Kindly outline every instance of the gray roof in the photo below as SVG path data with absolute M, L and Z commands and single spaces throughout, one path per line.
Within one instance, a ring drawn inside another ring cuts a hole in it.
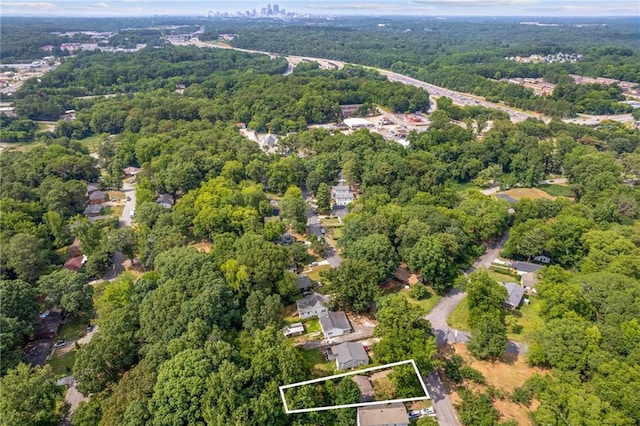
M 542 268 L 543 267 L 542 265 L 526 262 L 513 262 L 513 267 L 519 271 L 520 272 L 525 272 L 529 273 L 534 272 Z
M 101 213 L 103 208 L 103 206 L 101 205 L 90 205 L 86 207 L 84 211 L 84 214 L 89 215 L 96 215 Z
M 337 193 L 338 192 L 350 192 L 350 186 L 346 185 L 337 185 L 332 187 L 332 190 Z
M 87 183 L 87 192 L 90 193 L 94 192 L 98 190 L 99 190 L 99 186 L 97 184 L 93 183 L 89 183 L 88 185 Z
M 518 284 L 509 282 L 507 283 L 503 283 L 503 285 L 506 289 L 508 294 L 507 298 L 505 299 L 505 303 L 511 306 L 515 307 L 519 306 L 519 305 L 522 300 L 524 293 L 524 288 Z
M 314 293 L 296 301 L 298 311 L 310 310 L 319 305 L 323 307 L 329 302 L 329 298 L 326 296 L 317 293 Z
M 296 284 L 298 288 L 298 289 L 302 290 L 313 287 L 311 281 L 307 275 L 301 275 L 296 278 Z
M 366 397 L 370 397 L 374 396 L 374 390 L 370 380 L 367 376 L 357 375 L 352 377 L 352 379 L 358 386 L 360 390 L 361 396 Z
M 97 191 L 94 191 L 89 194 L 89 198 L 91 201 L 99 199 L 105 199 L 106 197 L 105 193 L 101 192 L 103 191 L 95 190 Z
M 325 331 L 338 328 L 336 329 L 350 330 L 351 326 L 347 317 L 345 313 L 341 311 L 337 312 L 329 311 L 323 313 L 319 315 L 319 319 L 321 324 L 322 329 Z
M 167 194 L 162 194 L 156 199 L 156 203 L 173 205 L 174 203 L 174 199 L 171 195 Z
M 331 348 L 332 352 L 337 355 L 336 359 L 340 364 L 348 362 L 352 360 L 362 360 L 368 363 L 369 358 L 362 344 L 353 342 L 346 342 L 335 346 Z
M 357 411 L 358 419 L 358 424 L 361 426 L 373 426 L 396 425 L 408 425 L 409 423 L 407 411 L 403 403 L 398 402 L 372 405 L 372 406 L 359 407 Z

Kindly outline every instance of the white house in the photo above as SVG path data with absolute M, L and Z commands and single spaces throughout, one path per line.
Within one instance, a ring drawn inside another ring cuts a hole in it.
M 327 304 L 329 301 L 328 297 L 317 293 L 314 293 L 296 301 L 299 317 L 300 319 L 304 319 L 313 317 L 318 316 L 324 313 L 328 312 Z
M 338 312 L 328 311 L 319 315 L 320 324 L 324 335 L 327 339 L 350 333 L 352 328 L 345 313 L 341 311 Z
M 354 195 L 350 188 L 350 186 L 346 185 L 337 185 L 332 187 L 331 195 L 334 201 L 337 206 L 345 206 L 354 201 Z

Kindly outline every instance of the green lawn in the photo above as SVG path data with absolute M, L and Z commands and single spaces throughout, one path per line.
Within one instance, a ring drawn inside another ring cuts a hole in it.
M 58 336 L 61 338 L 66 337 L 67 340 L 70 341 L 76 340 L 82 337 L 86 334 L 86 325 L 90 322 L 90 318 L 88 314 L 83 314 L 82 316 L 76 317 L 67 323 L 61 326 L 58 332 Z
M 558 185 L 552 184 L 550 185 L 540 185 L 538 188 L 543 191 L 552 196 L 559 197 L 563 197 L 574 198 L 575 195 L 568 186 Z
M 311 319 L 306 320 L 302 320 L 305 328 L 305 332 L 308 333 L 318 332 L 321 331 L 321 327 L 319 321 L 320 320 L 316 317 Z
M 54 355 L 49 361 L 48 364 L 52 367 L 53 371 L 56 376 L 64 375 L 65 376 L 70 375 L 75 361 L 75 357 L 76 351 L 72 350 L 59 357 Z
M 313 372 L 312 374 L 316 377 L 328 376 L 334 374 L 335 370 L 335 361 L 329 361 L 322 355 L 318 349 L 310 349 L 306 350 L 301 350 L 302 355 L 312 368 Z
M 471 182 L 466 182 L 468 183 L 456 183 L 452 185 L 453 190 L 457 192 L 463 192 L 476 191 L 480 191 L 482 188 L 476 185 Z
M 333 218 L 322 218 L 321 220 L 321 224 L 326 227 L 338 227 L 342 226 L 340 219 L 336 217 L 331 217 Z
M 305 272 L 309 277 L 314 284 L 317 281 L 323 281 L 320 277 L 320 272 L 326 270 L 330 269 L 332 268 L 328 265 L 318 265 L 320 266 L 313 267 L 311 271 L 309 272 Z
M 79 142 L 84 145 L 88 148 L 90 152 L 97 152 L 99 146 L 101 141 L 104 139 L 104 135 L 100 134 L 99 134 L 80 140 Z
M 468 321 L 469 319 L 469 313 L 466 296 L 457 306 L 448 319 L 447 322 L 450 326 L 456 329 L 463 331 L 469 331 Z
M 431 292 L 431 297 L 421 300 L 417 300 L 410 297 L 410 290 L 402 290 L 398 293 L 403 296 L 412 304 L 419 306 L 424 310 L 425 314 L 430 312 L 433 308 L 438 302 L 441 298 L 441 296 L 437 295 L 433 290 L 429 288 L 430 294 Z
M 499 282 L 520 282 L 519 278 L 514 277 L 514 276 L 502 274 L 493 270 L 488 270 L 488 273 L 490 277 Z
M 532 333 L 544 327 L 544 323 L 540 315 L 541 302 L 534 297 L 529 299 L 531 304 L 522 304 L 518 310 L 506 312 L 507 318 L 512 317 L 517 318 L 517 322 L 521 327 L 521 331 L 518 333 L 507 332 L 508 339 L 519 341 L 529 341 Z M 469 313 L 466 298 L 461 301 L 447 321 L 450 326 L 461 331 L 470 331 L 468 324 L 469 318 Z
M 103 209 L 103 210 L 101 214 L 107 216 L 111 216 L 119 219 L 122 214 L 124 207 L 122 206 L 108 206 Z

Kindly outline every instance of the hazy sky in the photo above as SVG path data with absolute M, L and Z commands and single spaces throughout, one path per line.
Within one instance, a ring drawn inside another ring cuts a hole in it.
M 450 16 L 455 15 L 502 16 L 588 16 L 592 17 L 605 16 L 640 16 L 640 1 L 635 0 L 491 0 L 299 0 L 273 2 L 292 12 L 320 15 L 409 15 Z M 124 0 L 116 0 L 94 1 L 90 0 L 8 1 L 0 0 L 0 15 L 39 16 L 117 16 L 168 15 L 203 15 L 210 11 L 232 12 L 256 9 L 260 11 L 269 2 L 246 1 L 242 0 L 236 1 Z

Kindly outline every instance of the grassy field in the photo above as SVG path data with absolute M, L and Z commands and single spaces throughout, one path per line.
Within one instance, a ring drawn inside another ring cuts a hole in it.
M 521 281 L 517 277 L 500 273 L 490 269 L 490 270 L 487 271 L 490 277 L 494 279 L 499 282 L 517 282 Z
M 327 360 L 324 356 L 318 349 L 311 349 L 305 350 L 301 350 L 302 355 L 305 359 L 312 367 L 313 372 L 312 374 L 316 377 L 321 377 L 330 375 L 334 374 L 335 370 L 335 362 Z
M 101 214 L 107 216 L 111 216 L 115 218 L 120 218 L 125 207 L 121 206 L 108 206 L 103 209 L 103 210 Z
M 308 275 L 312 282 L 318 281 L 322 281 L 321 277 L 320 276 L 320 272 L 324 271 L 332 268 L 328 265 L 320 265 L 311 268 L 311 271 L 305 272 L 307 276 Z
M 481 191 L 479 190 L 483 189 L 476 185 L 471 182 L 466 182 L 468 183 L 456 183 L 452 185 L 452 187 L 456 192 L 465 193 L 463 192 L 476 191 Z
M 99 134 L 80 140 L 79 142 L 87 147 L 88 150 L 93 153 L 97 152 L 100 142 L 104 139 L 104 135 L 100 134 Z
M 338 227 L 342 226 L 342 223 L 341 223 L 339 218 L 335 217 L 330 217 L 332 218 L 321 218 L 321 224 L 326 227 Z
M 514 199 L 519 200 L 523 198 L 538 199 L 543 198 L 548 199 L 552 199 L 556 198 L 541 190 L 536 188 L 515 188 L 505 191 L 498 193 L 501 194 L 506 194 Z
M 424 310 L 425 314 L 430 312 L 433 308 L 438 302 L 442 297 L 438 295 L 429 288 L 430 294 L 431 292 L 431 297 L 421 300 L 417 300 L 410 297 L 408 290 L 402 290 L 398 293 L 402 295 L 412 304 L 419 306 Z
M 574 198 L 575 195 L 568 186 L 558 185 L 553 184 L 551 185 L 540 185 L 539 189 L 550 195 L 554 197 L 561 197 Z
M 52 367 L 53 371 L 56 376 L 62 375 L 66 376 L 70 374 L 75 361 L 76 350 L 72 350 L 60 356 L 55 355 L 49 360 L 48 364 Z
M 319 320 L 317 317 L 311 319 L 305 320 L 303 322 L 305 328 L 305 332 L 308 333 L 318 332 L 321 331 L 321 328 Z
M 90 320 L 89 315 L 82 315 L 75 318 L 71 321 L 66 324 L 62 325 L 58 332 L 58 336 L 61 338 L 65 337 L 69 341 L 76 340 L 82 337 L 86 334 L 86 327 Z
M 110 200 L 122 200 L 126 198 L 125 192 L 113 190 L 109 190 L 105 192 L 108 194 Z
M 514 311 L 507 311 L 507 322 L 509 317 L 515 317 L 521 329 L 520 333 L 507 332 L 508 339 L 518 341 L 528 341 L 532 333 L 544 326 L 544 323 L 540 315 L 541 302 L 535 298 L 531 298 L 528 305 L 523 303 L 519 309 Z M 450 326 L 461 331 L 470 331 L 468 323 L 469 319 L 469 313 L 466 297 L 456 308 L 447 321 Z

